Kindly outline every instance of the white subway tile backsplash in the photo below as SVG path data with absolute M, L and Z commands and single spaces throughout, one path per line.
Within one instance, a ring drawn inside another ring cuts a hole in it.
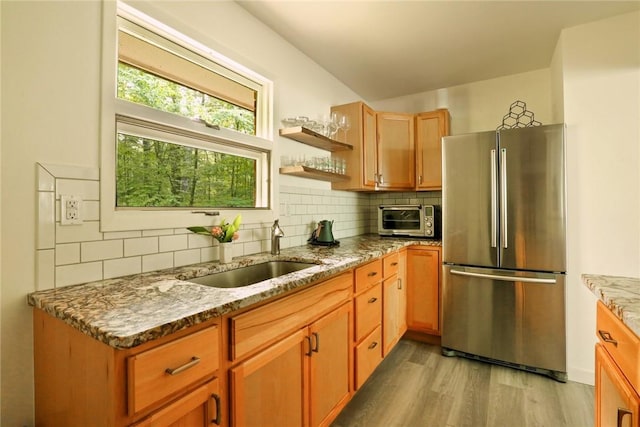
M 69 179 L 88 180 L 98 181 L 100 176 L 99 168 L 92 168 L 76 166 L 41 163 L 39 164 L 44 168 L 53 176 L 57 179 L 61 179 L 65 178 Z
M 58 266 L 55 269 L 55 275 L 56 287 L 59 287 L 83 283 L 100 280 L 102 279 L 102 262 L 92 262 L 92 263 L 70 264 L 72 265 Z
M 104 261 L 104 279 L 108 279 L 118 277 L 134 274 L 138 274 L 142 272 L 142 262 L 141 257 L 121 258 Z
M 187 235 L 188 237 L 188 248 L 200 248 L 204 247 L 211 246 L 213 241 L 213 237 L 192 233 Z
M 152 230 L 144 230 L 142 231 L 142 235 L 143 237 L 154 236 L 160 236 L 173 235 L 174 233 L 173 229 L 156 229 Z
M 122 239 L 137 238 L 142 236 L 142 232 L 140 231 L 125 231 L 123 232 L 107 232 L 103 234 L 103 236 L 104 240 L 115 239 Z
M 143 255 L 150 254 L 158 252 L 158 237 L 144 237 L 146 238 L 124 239 L 124 256 L 126 257 L 138 255 Z
M 188 239 L 187 235 L 173 235 L 169 236 L 159 236 L 159 251 L 162 252 L 175 251 L 184 250 L 188 248 Z
M 97 221 L 100 219 L 100 215 L 99 211 L 100 207 L 99 201 L 83 200 L 82 207 L 82 219 L 85 221 Z
M 146 272 L 164 269 L 174 267 L 173 262 L 174 258 L 173 253 L 168 252 L 166 253 L 162 253 L 150 255 L 146 255 L 142 256 L 142 272 Z
M 211 247 L 207 247 L 199 249 L 193 249 L 199 251 L 200 257 L 200 262 L 209 262 L 214 261 L 219 259 L 219 247 L 217 246 L 213 246 Z
M 47 249 L 45 250 L 36 250 L 36 288 L 38 291 L 42 290 L 53 289 L 55 286 L 55 268 L 54 264 L 55 254 L 55 249 Z
M 210 259 L 201 261 L 201 249 L 192 249 L 188 250 L 178 251 L 174 252 L 174 264 L 176 267 L 180 266 L 193 264 L 198 263 L 205 261 L 210 261 L 217 258 L 217 250 L 215 258 Z
M 36 249 L 51 249 L 55 247 L 55 194 L 52 192 L 46 191 L 38 191 L 37 230 L 37 245 Z
M 37 179 L 38 191 L 51 191 L 51 192 L 55 191 L 55 180 L 54 176 L 49 173 L 43 166 L 37 163 Z
M 72 179 L 56 179 L 56 198 L 58 198 L 62 195 L 74 195 L 79 196 L 84 200 L 99 200 L 99 182 L 97 181 L 80 180 Z
M 76 242 L 89 241 L 102 240 L 102 234 L 99 230 L 99 221 L 89 221 L 76 225 L 61 225 L 56 222 L 56 243 L 63 243 Z
M 105 241 L 87 242 L 81 244 L 81 261 L 85 262 L 110 259 L 119 258 L 123 257 L 123 240 L 103 240 Z
M 70 243 L 66 244 L 60 244 L 56 245 L 55 250 L 55 266 L 63 265 L 74 264 L 80 263 L 80 243 Z

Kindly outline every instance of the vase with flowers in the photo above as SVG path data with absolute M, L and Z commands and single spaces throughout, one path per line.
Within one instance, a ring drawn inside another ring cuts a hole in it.
M 221 263 L 226 263 L 231 262 L 233 255 L 233 242 L 239 238 L 239 230 L 241 222 L 241 215 L 237 215 L 233 222 L 229 223 L 224 219 L 222 219 L 219 225 L 215 225 L 209 228 L 200 226 L 192 227 L 188 227 L 189 230 L 197 234 L 209 235 L 215 238 L 219 243 L 219 259 Z

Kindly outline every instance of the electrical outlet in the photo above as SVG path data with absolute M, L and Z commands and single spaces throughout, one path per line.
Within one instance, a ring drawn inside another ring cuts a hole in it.
M 61 225 L 69 225 L 82 224 L 82 198 L 78 196 L 72 195 L 61 195 Z

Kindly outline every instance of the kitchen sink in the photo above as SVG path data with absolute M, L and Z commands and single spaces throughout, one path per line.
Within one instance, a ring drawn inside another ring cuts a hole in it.
M 319 265 L 318 264 L 306 262 L 288 261 L 269 261 L 269 262 L 242 267 L 235 269 L 190 279 L 187 281 L 217 288 L 235 288 L 242 287 L 257 283 L 265 280 L 272 279 L 290 273 Z

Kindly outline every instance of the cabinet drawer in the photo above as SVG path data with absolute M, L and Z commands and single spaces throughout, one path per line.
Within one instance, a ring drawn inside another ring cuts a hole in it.
M 355 298 L 355 341 L 358 342 L 367 335 L 377 326 L 381 324 L 382 316 L 382 292 L 381 285 L 378 284 Z
M 363 266 L 359 267 L 355 270 L 355 293 L 361 292 L 368 288 L 374 284 L 380 282 L 382 278 L 382 261 L 378 259 Z
M 640 373 L 638 363 L 640 359 L 640 339 L 600 301 L 598 301 L 597 308 L 597 335 L 600 341 L 615 361 L 629 381 L 637 390 L 640 389 Z
M 128 358 L 128 392 L 129 400 L 128 405 L 129 413 L 133 415 L 166 397 L 208 376 L 212 376 L 219 365 L 219 330 L 216 325 Z
M 359 389 L 379 364 L 382 360 L 382 352 L 381 327 L 379 326 L 356 347 L 355 352 L 356 365 L 355 369 L 356 375 L 355 389 Z
M 399 254 L 396 252 L 391 254 L 384 257 L 383 260 L 383 277 L 386 278 L 398 273 L 399 267 Z
M 233 317 L 230 319 L 231 351 L 230 358 L 234 361 L 247 355 L 270 342 L 286 335 L 302 327 L 325 312 L 349 300 L 352 296 L 353 275 L 350 271 L 305 290 Z

